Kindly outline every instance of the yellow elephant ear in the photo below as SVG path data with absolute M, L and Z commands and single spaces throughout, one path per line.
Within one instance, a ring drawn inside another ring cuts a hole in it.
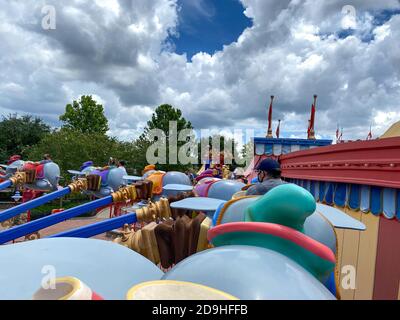
M 131 288 L 126 295 L 127 300 L 238 300 L 238 298 L 219 290 L 199 284 L 189 282 L 164 280 L 145 282 Z

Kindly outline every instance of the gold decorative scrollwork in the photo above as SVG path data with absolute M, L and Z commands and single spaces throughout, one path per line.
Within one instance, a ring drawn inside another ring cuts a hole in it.
M 22 185 L 26 183 L 26 173 L 24 172 L 16 172 L 9 180 L 11 181 L 14 186 Z
M 224 165 L 222 170 L 223 174 L 223 179 L 229 179 L 231 173 L 228 166 Z
M 12 217 L 11 219 L 1 222 L 0 224 L 3 229 L 7 229 L 11 228 L 14 224 L 14 220 Z
M 172 217 L 172 215 L 168 199 L 162 197 L 157 203 L 150 202 L 147 206 L 137 209 L 136 212 L 137 221 L 141 223 L 147 223 L 154 222 L 158 220 L 166 220 Z
M 88 184 L 87 179 L 83 178 L 80 178 L 74 181 L 70 184 L 68 186 L 71 190 L 72 193 L 77 193 L 82 191 L 87 190 L 88 186 Z
M 132 230 L 128 224 L 125 224 L 123 228 L 122 235 L 121 237 L 116 238 L 113 242 L 121 245 L 126 247 L 139 253 L 141 253 L 140 242 L 141 234 L 140 230 L 136 232 Z
M 113 202 L 121 202 L 131 200 L 135 200 L 137 199 L 137 195 L 135 186 L 131 185 L 131 186 L 124 187 L 119 190 L 119 191 L 112 193 Z

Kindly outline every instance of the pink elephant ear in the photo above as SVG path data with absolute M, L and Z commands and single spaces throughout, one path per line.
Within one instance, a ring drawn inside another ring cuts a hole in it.
M 64 277 L 55 279 L 54 283 L 48 283 L 46 288 L 42 287 L 33 295 L 33 300 L 105 300 L 95 292 L 79 279 L 72 277 Z

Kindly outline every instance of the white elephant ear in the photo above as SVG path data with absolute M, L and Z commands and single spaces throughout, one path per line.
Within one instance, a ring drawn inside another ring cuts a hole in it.
M 143 180 L 143 177 L 135 176 L 125 175 L 124 177 L 123 175 L 123 180 L 125 180 L 129 182 L 134 182 Z
M 181 209 L 197 211 L 203 211 L 207 212 L 216 211 L 217 209 L 221 204 L 227 202 L 224 200 L 216 199 L 212 198 L 200 197 L 192 197 L 184 199 L 183 200 L 171 203 L 170 207 L 174 209 Z
M 364 224 L 357 220 L 346 214 L 340 210 L 330 206 L 323 204 L 317 203 L 316 211 L 327 219 L 335 228 L 346 229 L 365 231 L 366 227 Z
M 193 190 L 193 186 L 180 184 L 168 184 L 163 187 L 163 190 L 168 191 L 175 191 L 184 192 L 188 192 Z
M 80 176 L 84 176 L 87 175 L 83 172 L 78 171 L 74 170 L 68 170 L 67 172 L 73 175 Z

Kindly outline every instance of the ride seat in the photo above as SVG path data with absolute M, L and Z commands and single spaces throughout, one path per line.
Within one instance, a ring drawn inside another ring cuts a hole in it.
M 23 167 L 22 171 L 26 173 L 26 183 L 30 184 L 34 182 L 37 179 L 43 179 L 44 177 L 44 164 L 38 164 L 30 162 L 27 162 Z

